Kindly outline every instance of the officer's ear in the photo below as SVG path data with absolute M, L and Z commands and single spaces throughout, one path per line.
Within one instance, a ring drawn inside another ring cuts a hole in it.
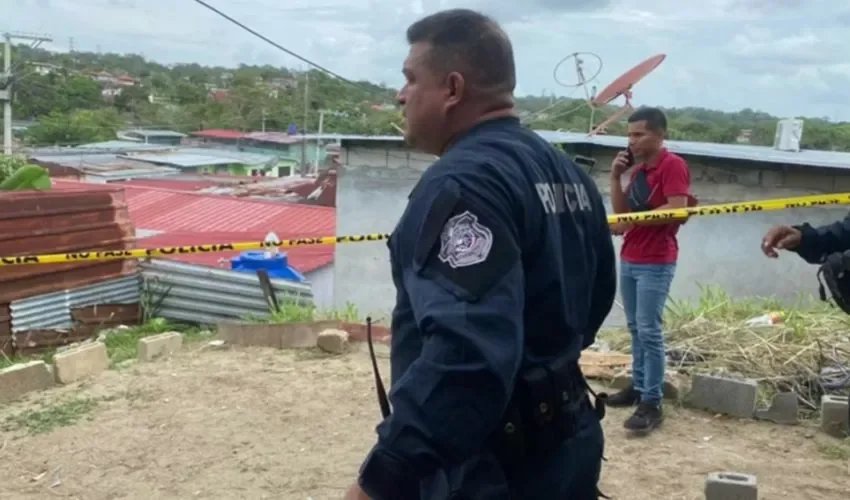
M 449 72 L 446 77 L 446 90 L 447 94 L 446 105 L 447 110 L 458 106 L 466 89 L 465 80 L 462 74 L 458 72 Z

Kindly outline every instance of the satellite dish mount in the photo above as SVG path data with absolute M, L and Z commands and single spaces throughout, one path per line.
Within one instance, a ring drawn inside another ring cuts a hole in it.
M 611 116 L 594 128 L 591 119 L 591 128 L 589 132 L 591 136 L 604 131 L 606 127 L 634 109 L 631 100 L 633 96 L 632 89 L 637 83 L 661 64 L 666 59 L 666 54 L 659 54 L 645 60 L 629 70 L 616 79 L 591 100 L 591 105 L 593 109 L 599 108 L 608 104 L 623 95 L 625 101 L 624 105 Z

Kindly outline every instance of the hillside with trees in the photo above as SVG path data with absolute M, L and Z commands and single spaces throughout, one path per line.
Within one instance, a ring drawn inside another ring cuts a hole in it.
M 76 144 L 113 139 L 117 130 L 132 127 L 170 129 L 187 133 L 199 129 L 222 128 L 246 130 L 286 130 L 292 126 L 311 133 L 317 132 L 320 112 L 323 116 L 322 131 L 327 133 L 376 134 L 398 134 L 393 124 L 401 124 L 400 112 L 394 105 L 395 89 L 365 81 L 350 85 L 316 70 L 301 72 L 269 66 L 209 67 L 193 64 L 163 65 L 134 54 L 103 54 L 84 52 L 58 53 L 19 45 L 14 47 L 12 62 L 20 65 L 16 70 L 14 119 L 36 121 L 22 137 L 30 145 Z M 735 144 L 744 135 L 754 145 L 772 145 L 778 117 L 749 109 L 737 112 L 725 112 L 694 107 L 667 109 L 671 139 Z M 582 100 L 524 96 L 517 99 L 519 111 L 531 128 L 585 132 L 590 122 L 590 109 Z M 805 122 L 802 146 L 807 149 L 850 151 L 850 122 L 833 123 L 821 118 L 803 117 Z M 614 107 L 596 110 L 595 119 L 597 123 L 614 112 Z M 625 126 L 622 120 L 607 129 L 610 134 L 624 134 Z

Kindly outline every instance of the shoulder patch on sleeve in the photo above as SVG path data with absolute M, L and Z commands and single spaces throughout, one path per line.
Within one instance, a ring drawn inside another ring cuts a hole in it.
M 477 216 L 468 210 L 465 211 L 448 219 L 442 228 L 440 246 L 438 257 L 441 262 L 454 269 L 471 266 L 485 262 L 489 255 L 493 245 L 493 233 L 491 229 L 481 224 Z
M 509 222 L 501 219 L 488 208 L 477 206 L 466 199 L 462 198 L 454 204 L 450 213 L 439 210 L 430 213 L 424 221 L 418 247 L 428 253 L 421 261 L 418 271 L 424 278 L 433 280 L 461 299 L 473 302 L 478 300 L 502 279 L 519 260 L 520 252 Z

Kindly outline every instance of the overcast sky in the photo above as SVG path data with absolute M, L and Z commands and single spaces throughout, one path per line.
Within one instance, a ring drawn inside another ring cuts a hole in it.
M 601 88 L 637 62 L 657 53 L 667 53 L 667 60 L 635 88 L 634 104 L 702 107 L 731 110 L 749 107 L 781 115 L 821 116 L 850 121 L 850 3 L 841 0 L 516 0 L 210 0 L 208 2 L 295 52 L 349 78 L 379 81 L 396 87 L 403 81 L 399 70 L 407 49 L 404 38 L 405 27 L 422 15 L 442 8 L 459 7 L 480 8 L 500 21 L 513 40 L 518 66 L 519 95 L 547 93 L 578 97 L 583 92 L 559 86 L 553 78 L 553 68 L 567 54 L 582 51 L 598 53 L 605 63 L 595 83 Z M 46 33 L 55 39 L 44 47 L 67 50 L 72 36 L 75 49 L 88 51 L 135 52 L 161 62 L 193 62 L 218 65 L 257 64 L 303 67 L 302 63 L 249 34 L 191 0 L 0 0 L 0 30 Z M 565 65 L 558 78 L 568 85 L 576 82 L 575 71 Z M 587 72 L 594 73 L 594 61 L 587 60 Z

